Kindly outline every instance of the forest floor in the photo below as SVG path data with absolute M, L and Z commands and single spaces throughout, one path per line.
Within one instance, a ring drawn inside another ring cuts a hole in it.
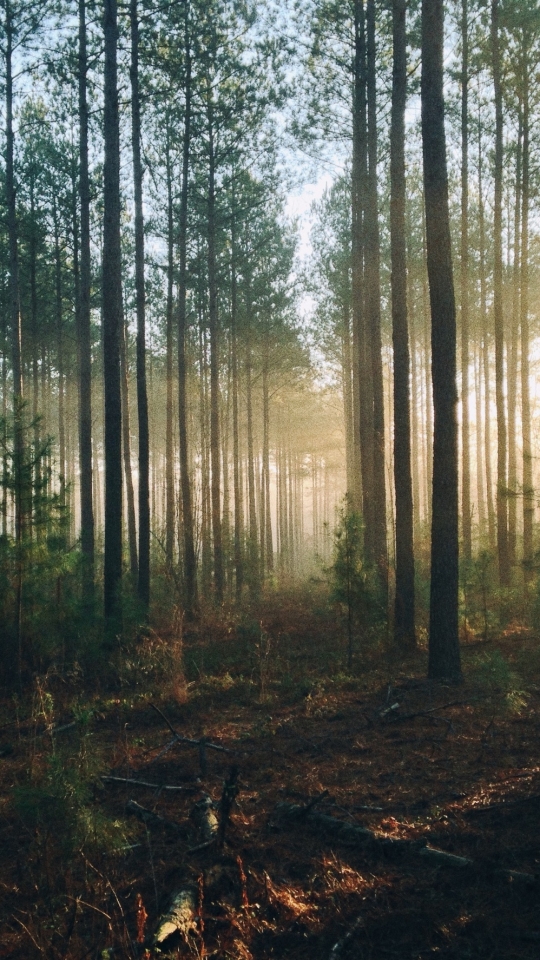
M 330 612 L 284 597 L 266 602 L 248 623 L 212 622 L 184 637 L 182 662 L 159 679 L 143 673 L 177 638 L 153 636 L 142 659 L 128 663 L 121 688 L 89 692 L 81 675 L 36 677 L 31 701 L 7 699 L 0 705 L 0 889 L 0 958 L 67 960 L 155 956 L 145 944 L 172 895 L 191 883 L 197 891 L 196 919 L 189 937 L 166 940 L 161 956 L 314 960 L 401 958 L 537 958 L 540 954 L 540 827 L 540 658 L 537 639 L 517 627 L 486 643 L 472 637 L 463 646 L 465 682 L 460 688 L 427 683 L 425 649 L 399 666 L 367 653 L 349 677 L 342 671 L 343 639 Z M 206 793 L 218 804 L 232 765 L 239 769 L 239 789 L 221 852 L 216 841 L 201 849 L 191 810 Z M 130 799 L 164 818 L 144 823 L 125 812 Z M 325 817 L 371 829 L 375 839 L 333 829 Z M 425 845 L 474 861 L 466 864 L 421 855 Z M 208 741 L 227 750 L 201 749 L 174 739 L 168 724 L 184 738 Z

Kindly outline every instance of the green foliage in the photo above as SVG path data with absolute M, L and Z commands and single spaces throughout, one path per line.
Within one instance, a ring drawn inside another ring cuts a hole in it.
M 527 704 L 528 696 L 523 687 L 523 681 L 516 671 L 512 670 L 507 661 L 499 650 L 494 649 L 475 658 L 472 665 L 472 678 L 476 682 L 483 693 L 487 694 L 491 702 L 501 706 L 503 710 L 513 713 L 519 713 Z
M 112 820 L 103 814 L 95 798 L 99 772 L 102 768 L 102 759 L 93 747 L 92 738 L 87 729 L 87 710 L 79 709 L 79 715 L 83 720 L 77 725 L 78 749 L 63 747 L 60 751 L 53 742 L 52 749 L 42 769 L 26 783 L 17 785 L 13 791 L 14 807 L 23 825 L 34 833 L 38 841 L 45 842 L 52 840 L 64 856 L 71 856 L 75 850 L 115 852 L 128 840 L 126 824 L 119 820 Z
M 17 517 L 8 518 L 7 532 L 0 537 L 0 614 L 13 643 L 18 636 L 20 647 L 18 653 L 30 667 L 42 669 L 47 661 L 59 656 L 65 660 L 68 643 L 76 632 L 80 611 L 78 591 L 78 576 L 81 560 L 79 551 L 69 544 L 69 516 L 66 504 L 66 489 L 62 478 L 59 490 L 54 490 L 51 465 L 52 438 L 40 437 L 41 423 L 39 418 L 27 421 L 24 406 L 20 413 L 22 442 L 16 445 L 14 424 L 0 417 L 0 436 L 3 449 L 3 468 L 0 484 L 7 502 L 19 503 L 21 533 L 17 535 Z M 21 594 L 20 607 L 17 601 Z
M 363 534 L 363 522 L 360 514 L 352 510 L 347 496 L 344 505 L 339 512 L 338 523 L 334 535 L 334 559 L 330 571 L 332 587 L 331 594 L 331 601 L 340 607 L 346 619 L 348 643 L 348 665 L 350 670 L 352 660 L 354 635 L 361 635 L 364 646 L 378 637 L 379 630 L 385 621 L 385 609 L 375 568 L 366 562 L 364 555 Z

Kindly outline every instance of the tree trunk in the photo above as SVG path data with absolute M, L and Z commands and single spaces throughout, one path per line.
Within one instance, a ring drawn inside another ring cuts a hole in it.
M 243 506 L 241 464 L 239 434 L 239 403 L 238 388 L 239 384 L 237 334 L 237 290 L 236 257 L 235 204 L 233 192 L 232 202 L 231 239 L 231 350 L 233 409 L 232 413 L 233 425 L 233 476 L 234 498 L 234 539 L 235 585 L 236 601 L 240 601 L 242 595 L 244 578 L 244 572 L 242 542 L 243 536 Z
M 258 535 L 255 496 L 255 485 L 252 395 L 252 356 L 250 303 L 248 298 L 247 308 L 246 359 L 246 398 L 247 432 L 248 488 L 249 536 L 248 547 L 249 588 L 252 595 L 256 595 L 259 587 L 258 565 L 259 561 L 258 554 Z
M 167 131 L 166 156 L 167 200 L 167 247 L 168 253 L 167 276 L 166 331 L 166 394 L 165 417 L 165 557 L 167 572 L 171 573 L 173 566 L 174 527 L 175 513 L 174 455 L 173 444 L 173 298 L 174 252 L 174 219 L 172 188 L 172 171 L 170 133 L 169 127 Z
M 494 211 L 494 226 L 493 308 L 494 314 L 495 346 L 495 370 L 497 429 L 497 545 L 499 576 L 500 586 L 507 587 L 510 583 L 510 570 L 508 550 L 507 467 L 507 435 L 504 396 L 504 333 L 503 300 L 502 205 L 503 149 L 503 116 L 499 22 L 500 13 L 499 0 L 491 0 L 491 47 L 495 108 Z
M 365 239 L 366 272 L 365 276 L 367 303 L 367 329 L 371 347 L 372 388 L 373 394 L 373 549 L 385 605 L 388 600 L 388 557 L 386 519 L 386 479 L 385 456 L 384 399 L 382 365 L 380 263 L 380 244 L 378 210 L 377 161 L 376 43 L 375 32 L 375 0 L 367 0 L 366 24 L 367 28 L 367 101 L 368 123 L 368 189 L 367 193 Z
M 431 337 L 434 414 L 433 489 L 431 545 L 431 569 L 429 667 L 429 678 L 456 681 L 461 679 L 458 627 L 458 463 L 457 454 L 456 323 L 449 218 L 443 87 L 443 0 L 422 0 L 422 75 L 421 82 L 422 128 L 426 221 L 427 259 L 430 294 L 432 333 Z
M 81 550 L 84 558 L 83 577 L 83 592 L 89 607 L 94 603 L 94 578 L 95 530 L 93 504 L 92 440 L 91 345 L 90 289 L 91 285 L 90 222 L 90 193 L 88 159 L 88 124 L 87 79 L 88 65 L 86 31 L 86 0 L 79 0 L 79 43 L 78 98 L 79 126 L 79 188 L 80 210 L 80 258 L 76 307 L 79 380 L 78 400 L 79 430 L 79 469 L 81 525 Z
M 394 623 L 394 640 L 401 649 L 409 650 L 415 648 L 415 617 L 412 484 L 411 467 L 410 392 L 409 382 L 410 368 L 407 298 L 406 216 L 405 141 L 406 73 L 406 0 L 393 0 L 393 71 L 391 137 L 391 249 L 392 325 L 394 360 L 394 464 L 396 548 L 396 577 Z
M 520 100 L 519 106 L 518 135 L 516 150 L 516 163 L 514 209 L 513 279 L 512 315 L 507 347 L 509 360 L 508 365 L 508 485 L 510 493 L 508 508 L 508 545 L 510 566 L 516 565 L 517 517 L 517 497 L 518 493 L 517 464 L 516 412 L 517 398 L 517 378 L 520 320 L 520 243 L 521 221 L 521 195 L 523 131 L 522 105 Z
M 468 0 L 462 0 L 461 32 L 462 40 L 461 111 L 461 245 L 460 266 L 461 306 L 461 367 L 462 383 L 461 400 L 462 432 L 462 522 L 463 558 L 466 563 L 470 563 L 472 556 L 472 535 L 470 481 L 469 363 L 469 240 L 468 131 L 469 43 L 468 30 Z
M 210 353 L 210 445 L 211 467 L 211 504 L 214 557 L 214 591 L 216 603 L 221 604 L 223 597 L 223 560 L 221 518 L 219 400 L 219 353 L 218 298 L 216 258 L 216 222 L 214 116 L 213 93 L 208 80 L 207 105 L 208 158 L 209 164 L 207 206 L 208 248 L 207 252 L 208 262 Z
M 137 0 L 131 0 L 130 12 L 131 26 L 131 66 L 132 116 L 132 139 L 135 215 L 135 279 L 137 314 L 136 364 L 139 448 L 138 465 L 139 469 L 138 484 L 139 536 L 138 596 L 143 607 L 144 615 L 147 616 L 150 598 L 150 515 L 149 492 L 149 433 L 146 367 L 146 321 L 144 223 L 143 216 L 143 173 L 141 157 L 141 131 L 139 81 L 139 37 Z
M 122 326 L 120 350 L 121 358 L 121 386 L 122 408 L 122 435 L 127 514 L 127 521 L 130 568 L 134 586 L 138 581 L 137 534 L 136 529 L 135 506 L 131 459 L 131 448 L 128 375 L 127 352 L 127 335 L 126 326 L 122 318 Z
M 488 522 L 488 538 L 490 549 L 495 549 L 496 538 L 495 525 L 495 514 L 493 502 L 493 488 L 491 454 L 491 421 L 490 398 L 489 348 L 488 327 L 487 296 L 486 261 L 485 221 L 483 187 L 482 128 L 479 121 L 478 161 L 479 232 L 480 258 L 480 299 L 482 326 L 482 360 L 484 383 L 484 430 L 486 485 L 486 499 Z
M 353 128 L 352 184 L 352 236 L 351 249 L 353 330 L 354 382 L 356 417 L 359 439 L 358 447 L 361 473 L 361 481 L 362 509 L 365 531 L 366 558 L 372 561 L 374 557 L 373 530 L 373 407 L 372 374 L 370 340 L 368 335 L 364 293 L 364 215 L 366 203 L 365 190 L 367 170 L 366 103 L 366 86 L 365 65 L 366 49 L 363 0 L 354 0 L 354 13 L 355 48 L 354 53 Z M 355 497 L 355 508 L 360 509 L 359 490 Z
M 186 614 L 191 617 L 197 608 L 197 577 L 191 480 L 189 468 L 186 343 L 187 252 L 187 233 L 189 186 L 189 173 L 191 138 L 191 58 L 189 24 L 189 5 L 186 1 L 185 12 L 185 97 L 184 128 L 182 152 L 182 175 L 179 232 L 178 346 L 178 383 L 180 476 L 183 522 L 184 566 Z
M 533 525 L 535 504 L 532 471 L 532 455 L 529 368 L 529 177 L 529 144 L 530 140 L 529 93 L 529 72 L 526 41 L 523 39 L 523 54 L 522 58 L 523 122 L 521 245 L 521 308 L 520 312 L 521 328 L 521 408 L 523 464 L 523 566 L 525 582 L 531 582 L 533 575 Z
M 120 625 L 121 604 L 120 591 L 122 568 L 122 417 L 120 363 L 120 342 L 123 320 L 121 270 L 119 112 L 117 78 L 117 0 L 104 0 L 105 73 L 104 78 L 104 207 L 102 284 L 103 288 L 102 315 L 104 362 L 105 438 L 105 533 L 104 566 L 104 610 L 108 639 L 113 640 Z

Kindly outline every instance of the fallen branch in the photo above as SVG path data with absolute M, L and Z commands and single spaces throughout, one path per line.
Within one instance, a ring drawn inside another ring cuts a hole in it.
M 197 891 L 195 887 L 190 885 L 178 891 L 173 897 L 168 911 L 160 918 L 158 926 L 153 938 L 154 945 L 161 944 L 174 933 L 180 933 L 186 941 L 190 934 L 197 931 L 196 915 L 197 905 Z
M 467 705 L 468 701 L 451 701 L 451 702 L 424 710 L 406 714 L 393 716 L 391 722 L 394 723 L 399 723 L 418 718 L 429 716 L 439 711 L 455 706 Z
M 155 790 L 174 791 L 195 792 L 199 788 L 196 786 L 182 786 L 159 784 L 108 775 L 103 775 L 99 778 L 105 782 L 124 784 L 132 786 L 137 786 Z
M 347 933 L 339 940 L 334 945 L 329 956 L 329 960 L 337 960 L 342 955 L 343 951 L 351 941 L 354 935 L 363 924 L 363 917 L 359 915 Z
M 200 748 L 202 742 L 204 742 L 204 749 L 211 749 L 222 752 L 231 752 L 229 749 L 221 745 L 215 744 L 203 738 L 197 740 L 185 737 L 177 732 L 159 708 L 152 703 L 150 705 L 163 719 L 174 736 L 174 739 L 168 744 L 166 749 L 170 749 L 177 742 L 186 744 L 192 746 L 196 746 Z
M 311 811 L 308 815 L 310 823 L 344 843 L 367 844 L 384 852 L 393 850 L 407 852 L 414 852 L 436 866 L 476 869 L 481 870 L 482 866 L 471 859 L 428 846 L 425 839 L 413 840 L 399 838 L 381 837 L 368 828 L 342 821 L 327 815 Z M 533 874 L 501 868 L 489 872 L 495 876 L 518 882 L 536 884 L 540 878 Z M 276 807 L 279 817 L 297 820 L 304 809 L 298 805 L 282 803 Z
M 180 825 L 172 821 L 166 819 L 152 811 L 142 806 L 133 800 L 129 800 L 125 806 L 126 813 L 134 815 L 147 826 L 163 826 L 174 829 L 176 831 L 183 831 Z

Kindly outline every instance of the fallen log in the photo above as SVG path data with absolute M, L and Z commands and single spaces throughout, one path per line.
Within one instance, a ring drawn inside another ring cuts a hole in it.
M 207 794 L 202 799 L 198 801 L 192 809 L 190 815 L 197 830 L 197 833 L 201 844 L 208 844 L 213 843 L 217 836 L 218 828 L 218 819 L 214 807 L 214 801 Z
M 417 854 L 435 866 L 441 866 L 482 870 L 482 865 L 469 858 L 451 853 L 429 846 L 424 838 L 413 840 L 399 838 L 381 837 L 368 828 L 342 821 L 330 816 L 309 810 L 308 814 L 303 816 L 305 808 L 295 804 L 279 803 L 276 809 L 279 818 L 292 819 L 296 822 L 302 817 L 316 827 L 345 843 L 366 844 L 382 851 L 411 852 Z M 490 875 L 517 882 L 536 884 L 540 878 L 534 874 L 502 868 L 488 871 Z
M 190 934 L 197 932 L 197 891 L 194 886 L 188 885 L 173 895 L 169 909 L 159 920 L 157 929 L 153 938 L 153 945 L 159 945 L 175 933 L 179 933 L 187 942 Z

